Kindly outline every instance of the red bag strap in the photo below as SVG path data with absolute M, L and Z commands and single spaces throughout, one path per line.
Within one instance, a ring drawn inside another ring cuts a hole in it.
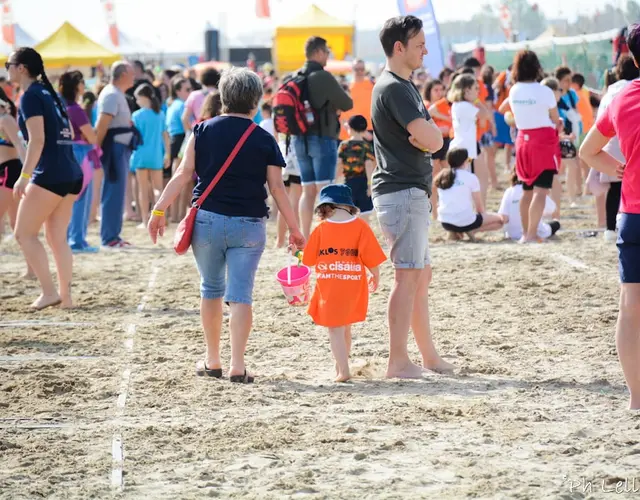
M 220 169 L 209 185 L 195 203 L 195 207 L 199 208 L 210 193 L 217 184 L 228 169 L 244 144 L 257 125 L 252 121 L 251 123 L 227 158 L 225 162 Z

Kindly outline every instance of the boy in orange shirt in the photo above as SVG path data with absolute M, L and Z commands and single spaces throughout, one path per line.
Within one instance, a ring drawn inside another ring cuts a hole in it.
M 328 328 L 332 353 L 336 362 L 337 382 L 345 382 L 350 379 L 349 358 L 351 347 L 351 324 L 365 321 L 368 309 L 369 287 L 367 276 L 367 269 L 372 273 L 371 288 L 374 292 L 379 282 L 379 267 L 387 258 L 367 222 L 357 217 L 358 209 L 353 202 L 351 189 L 345 185 L 329 185 L 322 189 L 316 213 L 323 222 L 312 233 L 303 254 L 303 264 L 316 268 L 316 286 L 309 306 L 308 312 L 316 324 Z

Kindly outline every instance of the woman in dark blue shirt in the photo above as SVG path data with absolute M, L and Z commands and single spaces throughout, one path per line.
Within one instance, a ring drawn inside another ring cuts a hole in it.
M 21 48 L 12 53 L 5 65 L 11 81 L 18 84 L 24 90 L 19 109 L 19 124 L 23 137 L 27 142 L 26 155 L 19 179 L 14 186 L 14 196 L 20 200 L 15 231 L 15 236 L 42 287 L 42 294 L 32 303 L 32 308 L 38 310 L 58 304 L 65 308 L 71 308 L 72 253 L 67 242 L 67 230 L 74 202 L 82 187 L 82 172 L 75 158 L 72 147 L 73 134 L 65 108 L 46 76 L 41 56 L 33 48 Z M 47 241 L 53 253 L 57 269 L 59 289 L 55 289 L 44 247 L 37 236 L 44 223 Z
M 196 374 L 220 378 L 222 374 L 219 347 L 223 316 L 223 301 L 231 306 L 231 360 L 229 372 L 231 382 L 250 383 L 254 378 L 246 372 L 244 354 L 252 324 L 252 295 L 256 271 L 266 243 L 266 220 L 268 216 L 266 183 L 290 231 L 290 245 L 303 249 L 305 241 L 298 227 L 296 216 L 289 202 L 282 178 L 282 169 L 286 165 L 273 135 L 257 126 L 251 133 L 226 172 L 198 210 L 192 241 L 192 248 L 201 278 L 201 318 L 204 330 L 207 350 L 205 358 L 197 363 Z M 262 84 L 260 78 L 248 69 L 234 69 L 224 72 L 219 85 L 223 115 L 219 116 L 196 125 L 188 143 L 183 161 L 158 201 L 149 222 L 149 232 L 155 244 L 158 234 L 163 235 L 166 223 L 164 212 L 178 196 L 183 186 L 197 173 L 198 181 L 193 192 L 194 200 L 199 198 L 216 175 L 233 149 L 252 123 L 262 96 Z

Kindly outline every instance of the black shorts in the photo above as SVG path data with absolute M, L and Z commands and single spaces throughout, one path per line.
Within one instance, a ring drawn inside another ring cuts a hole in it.
M 173 162 L 178 156 L 185 138 L 185 134 L 178 134 L 170 137 L 170 153 L 171 165 L 167 168 L 163 168 L 163 178 L 170 179 L 172 175 L 172 166 Z
M 531 185 L 525 184 L 523 181 L 523 190 L 527 191 L 531 191 L 534 187 L 538 187 L 544 189 L 551 189 L 553 184 L 553 179 L 557 172 L 553 170 L 545 170 L 538 176 Z
M 8 189 L 12 189 L 19 178 L 21 174 L 22 162 L 18 159 L 12 159 L 0 164 L 0 186 Z
M 447 231 L 457 233 L 465 233 L 473 231 L 481 227 L 483 223 L 483 217 L 480 213 L 476 215 L 476 220 L 472 223 L 467 226 L 463 227 L 458 226 L 442 222 L 442 227 Z
M 299 176 L 293 175 L 289 175 L 287 179 L 284 182 L 285 187 L 289 187 L 293 184 L 301 185 L 301 177 Z
M 345 180 L 345 184 L 351 188 L 353 201 L 362 214 L 367 214 L 372 212 L 374 208 L 371 197 L 367 195 L 368 187 L 368 180 L 366 176 L 362 176 L 360 177 L 354 177 Z
M 442 161 L 446 160 L 446 158 L 449 148 L 451 140 L 449 137 L 444 137 L 443 140 L 443 145 L 441 149 L 433 154 L 432 155 L 432 159 L 434 160 L 438 160 Z
M 83 184 L 83 177 L 75 181 L 63 183 L 58 183 L 54 184 L 41 182 L 37 177 L 32 179 L 32 182 L 40 187 L 49 191 L 59 196 L 64 197 L 68 195 L 77 195 L 81 192 Z
M 482 152 L 482 150 L 480 142 L 477 142 L 477 156 L 480 156 Z

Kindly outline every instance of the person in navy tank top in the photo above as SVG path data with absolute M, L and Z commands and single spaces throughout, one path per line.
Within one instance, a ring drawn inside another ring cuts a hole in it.
M 72 149 L 73 134 L 66 110 L 46 75 L 42 58 L 33 48 L 23 47 L 12 53 L 5 65 L 11 81 L 18 84 L 24 91 L 19 108 L 19 125 L 27 146 L 26 156 L 20 175 L 13 188 L 14 197 L 20 201 L 15 230 L 15 237 L 41 285 L 43 293 L 32 303 L 31 308 L 38 310 L 55 305 L 65 308 L 72 307 L 71 289 L 73 256 L 67 241 L 67 231 L 73 205 L 82 188 L 83 176 Z M 59 287 L 56 291 L 50 271 L 46 252 L 38 237 L 39 232 L 43 225 L 56 264 Z

